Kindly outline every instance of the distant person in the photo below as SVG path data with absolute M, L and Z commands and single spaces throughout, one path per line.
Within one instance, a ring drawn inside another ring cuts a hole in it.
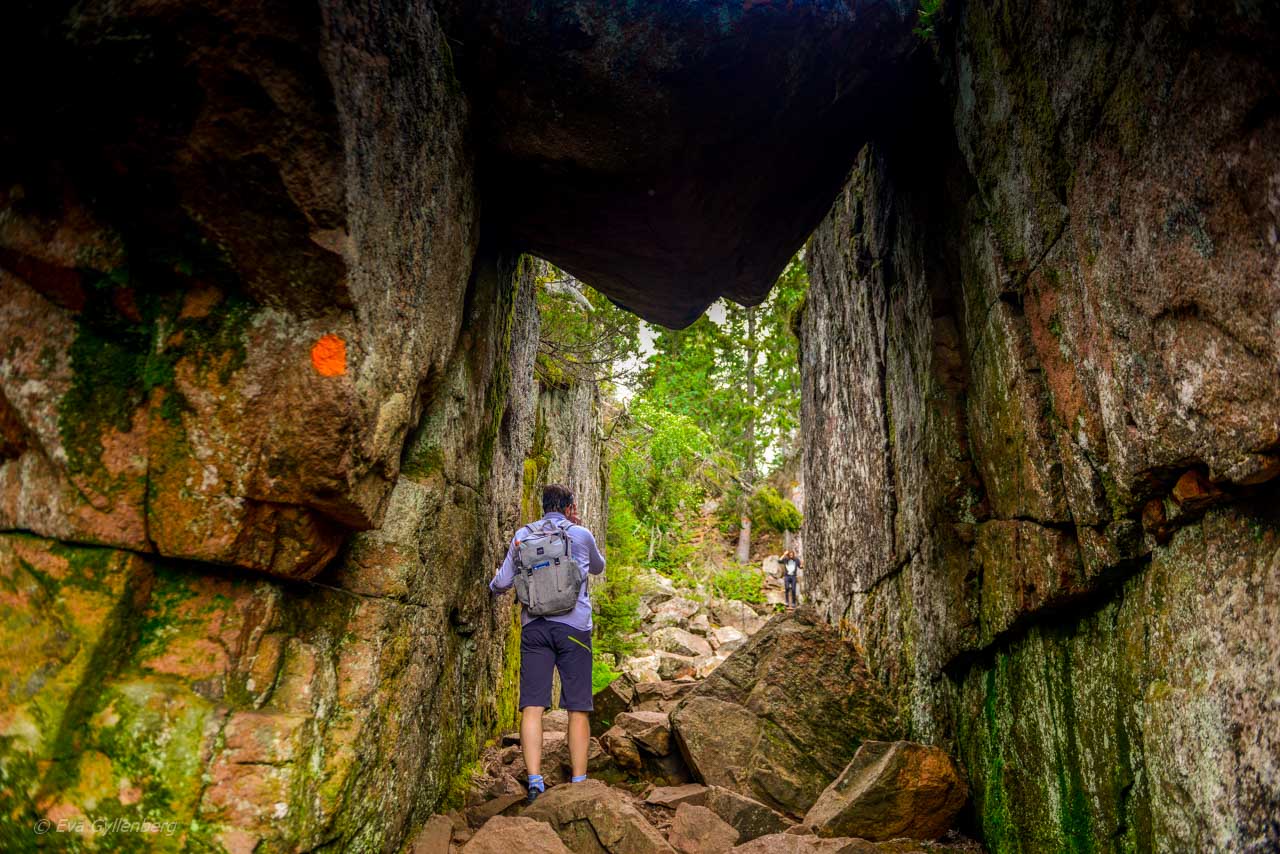
M 522 607 L 521 664 L 520 674 L 521 744 L 528 775 L 527 801 L 531 803 L 546 789 L 541 773 L 542 715 L 551 702 L 553 668 L 559 671 L 561 686 L 561 706 L 569 712 L 568 743 L 574 783 L 586 780 L 592 697 L 592 612 L 586 576 L 603 572 L 605 564 L 592 533 L 579 524 L 578 510 L 572 491 L 560 484 L 547 485 L 542 494 L 543 519 L 520 528 L 513 538 L 503 563 L 488 587 L 496 594 L 514 588 Z
M 800 569 L 800 562 L 796 557 L 794 551 L 786 550 L 780 561 L 783 575 L 785 600 L 787 609 L 793 609 L 798 606 L 798 594 L 797 589 L 798 573 Z

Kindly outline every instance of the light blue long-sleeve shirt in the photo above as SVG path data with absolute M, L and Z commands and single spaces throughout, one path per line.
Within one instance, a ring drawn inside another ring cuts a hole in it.
M 579 566 L 584 583 L 573 611 L 559 616 L 549 616 L 542 619 L 566 624 L 578 630 L 589 631 L 592 627 L 592 611 L 586 579 L 589 574 L 597 575 L 605 570 L 605 560 L 599 551 L 593 534 L 586 528 L 579 525 L 571 525 L 566 532 L 570 541 L 570 553 Z M 504 561 L 489 585 L 490 590 L 495 593 L 502 593 L 512 588 L 515 578 L 515 542 L 533 535 L 529 525 L 517 531 L 510 544 Z M 563 523 L 567 517 L 557 512 L 546 513 L 541 522 Z M 522 605 L 522 626 L 533 619 Z

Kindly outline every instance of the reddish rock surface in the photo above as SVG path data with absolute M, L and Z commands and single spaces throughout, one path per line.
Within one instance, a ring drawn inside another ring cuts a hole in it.
M 409 846 L 409 854 L 448 854 L 453 837 L 453 826 L 451 821 L 447 816 L 438 815 L 430 817 L 421 830 L 413 836 Z
M 593 842 L 609 854 L 670 854 L 673 850 L 657 831 L 621 793 L 596 780 L 559 786 L 550 789 L 522 813 L 527 817 L 548 822 L 571 850 L 590 850 Z
M 616 726 L 628 735 L 643 749 L 656 756 L 664 756 L 670 753 L 672 749 L 669 715 L 664 712 L 642 711 L 620 713 L 616 720 Z
M 739 838 L 739 832 L 707 808 L 686 803 L 678 804 L 667 839 L 675 849 L 683 854 L 722 854 L 732 848 Z
M 698 784 L 686 784 L 678 786 L 656 787 L 646 796 L 646 803 L 663 806 L 676 807 L 683 802 L 701 806 L 705 800 L 708 787 Z
M 532 854 L 572 854 L 548 824 L 523 817 L 496 816 L 485 823 L 461 849 L 462 854 L 512 854 L 517 851 Z
M 871 840 L 889 840 L 903 837 L 922 840 L 938 839 L 950 830 L 968 795 L 967 787 L 952 759 L 938 748 L 901 741 L 897 742 L 864 742 L 847 768 L 825 790 L 804 818 L 804 823 L 822 837 L 856 837 Z

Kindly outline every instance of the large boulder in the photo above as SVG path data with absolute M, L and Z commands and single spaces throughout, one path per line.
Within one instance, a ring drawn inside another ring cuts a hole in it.
M 685 628 L 692 633 L 706 637 L 710 635 L 712 628 L 708 615 L 704 612 L 699 612 L 687 622 Z
M 775 834 L 761 837 L 731 849 L 732 854 L 889 854 L 870 841 L 853 838 L 830 839 L 788 834 Z
M 675 585 L 669 578 L 656 573 L 652 573 L 641 577 L 638 583 L 641 591 L 639 595 L 639 605 L 642 610 L 655 607 L 677 595 Z
M 652 635 L 650 641 L 652 646 L 656 649 L 674 653 L 685 656 L 696 657 L 710 656 L 713 651 L 711 644 L 704 638 L 677 626 L 666 626 L 655 631 Z
M 599 740 L 603 750 L 612 756 L 617 765 L 621 768 L 628 771 L 640 771 L 643 767 L 644 763 L 638 743 L 621 727 L 615 725 L 600 736 Z
M 740 836 L 739 832 L 709 809 L 687 803 L 678 804 L 667 839 L 675 849 L 683 854 L 724 854 L 736 844 Z
M 481 801 L 467 808 L 464 813 L 465 819 L 469 827 L 476 829 L 486 824 L 495 817 L 516 811 L 516 807 L 526 798 L 525 794 L 515 792 Z
M 696 675 L 700 659 L 669 652 L 661 651 L 655 653 L 658 660 L 658 675 L 664 680 L 675 680 L 683 678 L 692 678 Z
M 865 741 L 847 768 L 829 785 L 806 815 L 804 822 L 823 837 L 852 836 L 875 840 L 884 840 L 905 837 L 925 840 L 939 838 L 950 828 L 967 798 L 967 787 L 955 764 L 945 752 L 937 748 L 903 741 L 893 742 Z
M 654 607 L 646 622 L 654 627 L 672 626 L 677 627 L 686 624 L 702 607 L 697 601 L 677 596 L 669 599 Z
M 786 817 L 762 803 L 733 791 L 712 785 L 701 798 L 701 803 L 714 812 L 738 831 L 743 842 L 760 836 L 784 832 L 792 826 L 793 822 Z
M 527 854 L 573 854 L 549 824 L 524 817 L 510 817 L 498 815 L 487 821 L 461 849 L 461 854 L 510 854 L 517 851 Z M 447 849 L 438 849 L 429 854 L 443 854 Z
M 785 264 L 825 213 L 890 88 L 907 52 L 915 48 L 913 3 L 802 2 L 618 3 L 605 0 L 559 0 L 529 7 L 492 0 L 451 0 L 438 4 L 472 108 L 497 215 L 517 244 L 550 260 L 651 320 L 673 326 L 688 324 L 721 294 L 749 305 L 762 301 Z
M 636 685 L 632 710 L 643 711 L 669 711 L 696 686 L 696 682 L 684 681 L 651 681 Z
M 729 652 L 720 653 L 718 651 L 715 655 L 705 658 L 700 659 L 694 673 L 695 679 L 704 679 L 708 676 L 722 663 L 729 657 Z
M 713 648 L 718 652 L 731 652 L 745 644 L 748 638 L 745 632 L 733 626 L 725 625 L 714 629 L 708 639 Z
M 612 726 L 617 715 L 628 710 L 635 698 L 635 692 L 628 678 L 620 677 L 593 695 L 593 713 L 591 717 L 591 734 L 599 737 Z
M 733 600 L 712 600 L 708 607 L 713 620 L 720 626 L 732 626 L 739 629 L 748 635 L 753 635 L 767 623 L 768 618 L 761 615 L 747 603 Z
M 553 709 L 545 712 L 543 716 L 543 733 L 567 733 L 568 729 L 569 714 L 567 710 L 561 709 Z
M 841 773 L 863 741 L 894 739 L 900 729 L 895 713 L 868 670 L 857 648 L 807 609 L 776 618 L 703 681 L 672 712 L 672 723 L 681 751 L 699 780 L 750 796 L 782 812 L 801 817 L 812 806 L 829 782 Z
M 622 662 L 621 669 L 625 676 L 639 688 L 641 684 L 658 682 L 663 679 L 659 674 L 660 659 L 655 652 L 647 655 L 629 657 Z
M 409 854 L 440 854 L 444 852 L 449 852 L 453 837 L 453 822 L 445 815 L 433 815 L 414 836 L 409 845 Z
M 885 842 L 873 842 L 859 838 L 821 838 L 811 834 L 797 835 L 793 832 L 764 836 L 737 846 L 731 850 L 731 854 L 981 854 L 985 849 L 976 843 L 964 840 L 953 843 L 936 843 L 902 839 Z
M 646 797 L 646 803 L 652 805 L 676 808 L 682 803 L 688 803 L 696 805 L 704 805 L 708 788 L 702 784 L 691 783 L 675 786 L 654 787 Z
M 656 756 L 664 756 L 670 753 L 672 748 L 669 715 L 659 711 L 636 711 L 623 713 L 617 717 L 616 726 L 626 733 L 643 749 Z
M 658 832 L 620 792 L 597 780 L 589 780 L 579 783 L 552 787 L 522 814 L 528 818 L 549 823 L 564 842 L 574 851 L 598 852 L 602 850 L 608 854 L 673 854 L 673 850 Z M 506 852 L 523 850 L 517 846 Z

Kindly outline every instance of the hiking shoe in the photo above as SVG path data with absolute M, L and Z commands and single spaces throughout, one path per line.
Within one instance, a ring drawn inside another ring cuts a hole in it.
M 542 775 L 530 775 L 527 787 L 526 804 L 530 805 L 534 803 L 539 795 L 545 791 L 545 784 Z

